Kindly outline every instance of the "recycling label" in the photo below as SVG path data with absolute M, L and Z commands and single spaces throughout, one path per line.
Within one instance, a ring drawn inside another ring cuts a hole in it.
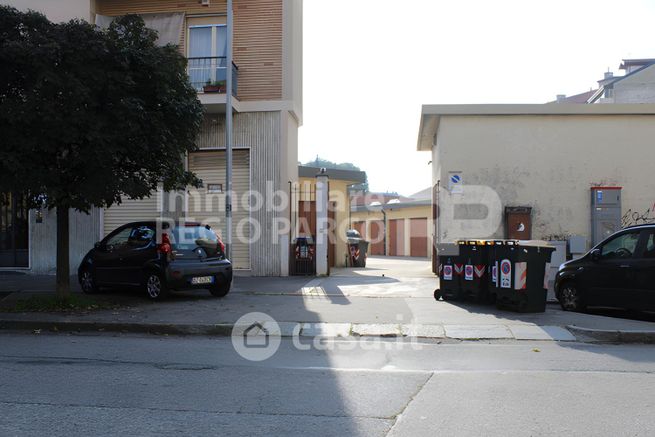
M 496 286 L 498 286 L 498 262 L 496 261 L 494 265 L 492 267 L 492 283 Z
M 506 259 L 501 261 L 500 268 L 500 288 L 511 288 L 511 280 L 512 268 L 510 260 Z

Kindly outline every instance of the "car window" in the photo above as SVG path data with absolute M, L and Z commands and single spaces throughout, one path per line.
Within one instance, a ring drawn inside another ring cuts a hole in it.
M 115 250 L 116 249 L 120 249 L 124 247 L 128 244 L 128 240 L 133 228 L 129 227 L 121 230 L 117 233 L 113 235 L 108 238 L 105 244 L 108 248 L 110 247 Z
M 644 258 L 655 258 L 655 231 L 650 231 L 647 238 L 646 245 L 644 252 L 642 256 Z
M 205 226 L 199 226 L 189 225 L 187 226 L 178 226 L 173 229 L 171 234 L 169 235 L 173 249 L 179 251 L 195 250 L 200 247 L 203 248 L 209 257 L 219 256 L 222 254 L 219 242 L 219 238 L 215 232 L 210 228 Z
M 155 235 L 155 230 L 148 226 L 137 226 L 132 229 L 128 239 L 128 243 L 130 247 L 135 248 L 140 248 L 145 247 L 149 245 L 153 239 Z
M 603 245 L 601 249 L 601 259 L 614 259 L 631 258 L 635 251 L 639 237 L 639 231 L 630 232 L 617 236 Z

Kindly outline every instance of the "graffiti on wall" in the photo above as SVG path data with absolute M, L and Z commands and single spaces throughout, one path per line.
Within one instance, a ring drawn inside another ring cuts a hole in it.
M 632 226 L 635 225 L 655 223 L 655 202 L 652 207 L 649 208 L 644 211 L 635 211 L 629 208 L 622 217 L 621 223 L 622 227 Z

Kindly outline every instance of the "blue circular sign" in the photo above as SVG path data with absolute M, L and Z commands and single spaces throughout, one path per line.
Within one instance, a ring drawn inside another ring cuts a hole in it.
M 503 261 L 501 264 L 501 270 L 503 274 L 509 274 L 510 272 L 510 262 L 508 261 Z

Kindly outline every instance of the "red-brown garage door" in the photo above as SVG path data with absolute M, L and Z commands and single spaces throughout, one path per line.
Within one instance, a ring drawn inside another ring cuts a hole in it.
M 412 218 L 410 221 L 410 255 L 414 257 L 427 257 L 428 252 L 427 251 L 428 246 L 427 241 L 427 218 Z
M 369 238 L 370 244 L 370 255 L 384 255 L 384 225 L 382 221 L 376 220 L 370 223 L 370 234 Z

